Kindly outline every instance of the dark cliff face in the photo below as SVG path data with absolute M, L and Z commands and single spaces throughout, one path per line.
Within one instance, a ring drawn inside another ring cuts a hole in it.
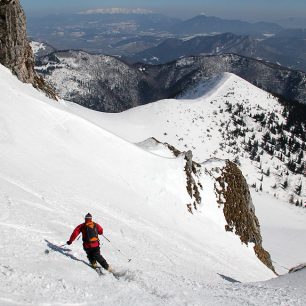
M 28 83 L 33 83 L 35 75 L 33 68 L 34 63 L 34 59 L 31 48 L 28 42 L 26 32 L 26 21 L 24 13 L 20 5 L 19 0 L 1 0 L 0 5 L 0 61 L 3 65 L 9 68 L 22 81 Z
M 232 162 L 226 161 L 225 165 L 221 170 L 217 178 L 216 191 L 219 205 L 223 208 L 224 215 L 227 223 L 224 230 L 233 232 L 240 237 L 241 242 L 246 244 L 253 243 L 254 245 L 254 250 L 258 258 L 269 268 L 274 272 L 275 272 L 270 255 L 262 246 L 262 238 L 260 229 L 260 225 L 255 213 L 255 209 L 253 205 L 248 185 L 240 169 Z
M 38 76 L 34 70 L 34 58 L 32 50 L 27 39 L 26 24 L 26 20 L 24 12 L 20 4 L 19 0 L 0 0 L 0 63 L 10 69 L 18 78 L 20 80 L 25 83 L 31 83 L 35 87 L 42 90 L 49 96 L 56 99 L 56 95 L 49 86 L 47 86 L 42 78 Z

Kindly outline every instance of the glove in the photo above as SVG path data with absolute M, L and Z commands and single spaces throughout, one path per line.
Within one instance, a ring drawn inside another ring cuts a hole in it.
M 66 245 L 71 245 L 73 243 L 70 241 L 65 242 L 68 244 Z

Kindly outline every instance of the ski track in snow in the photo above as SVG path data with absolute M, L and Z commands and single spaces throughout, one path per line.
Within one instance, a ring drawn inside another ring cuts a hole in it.
M 268 280 L 274 277 L 273 273 L 259 262 L 252 249 L 241 245 L 239 239 L 231 233 L 224 233 L 224 217 L 217 207 L 212 180 L 208 175 L 202 178 L 204 203 L 196 215 L 187 214 L 186 205 L 190 200 L 185 189 L 184 161 L 180 158 L 161 157 L 150 153 L 100 128 L 102 115 L 65 103 L 55 103 L 34 90 L 31 86 L 19 83 L 7 70 L 0 66 L 0 89 L 3 94 L 0 104 L 0 112 L 7 119 L 1 123 L 9 133 L 0 139 L 0 200 L 2 211 L 0 218 L 1 239 L 0 248 L 0 306 L 23 305 L 132 305 L 278 305 L 305 305 L 305 288 L 296 287 L 300 280 L 306 280 L 304 271 L 298 272 L 297 276 L 285 276 L 280 279 Z M 111 244 L 102 239 L 101 252 L 118 273 L 119 279 L 105 271 L 102 277 L 89 267 L 79 239 L 70 246 L 61 247 L 88 211 L 92 212 L 97 222 L 101 223 Z M 255 201 L 261 203 L 260 214 L 264 231 L 269 225 L 267 215 L 273 213 L 278 204 L 267 195 L 258 194 Z M 284 213 L 279 216 L 278 222 L 271 223 L 274 233 L 285 224 L 292 230 L 305 229 L 296 210 L 291 212 L 297 227 L 286 218 L 287 206 L 283 204 Z M 303 251 L 304 247 L 298 239 L 294 245 L 294 251 Z M 285 257 L 287 251 L 283 249 L 276 252 L 280 261 Z M 124 138 L 119 130 L 126 127 L 117 125 L 115 133 Z M 267 243 L 272 246 L 270 236 Z M 292 256 L 292 262 L 298 259 Z

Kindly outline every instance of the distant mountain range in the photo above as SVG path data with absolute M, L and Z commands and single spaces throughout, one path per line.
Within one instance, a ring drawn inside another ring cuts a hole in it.
M 31 38 L 36 41 L 44 41 L 52 45 L 58 49 L 80 49 L 91 52 L 116 55 L 127 54 L 126 48 L 114 47 L 112 46 L 118 43 L 130 39 L 137 41 L 143 37 L 144 43 L 135 44 L 134 48 L 129 51 L 131 52 L 140 51 L 146 48 L 154 46 L 170 35 L 167 30 L 175 25 L 180 20 L 159 14 L 151 13 L 144 14 L 140 13 L 105 13 L 98 11 L 93 11 L 89 13 L 69 14 L 32 17 L 28 18 L 28 31 Z M 148 42 L 148 37 L 151 37 L 152 42 Z
M 203 36 L 198 36 L 185 39 L 171 38 L 167 39 L 155 47 L 147 49 L 134 55 L 124 58 L 132 62 L 138 62 L 136 61 L 152 64 L 157 64 L 166 63 L 185 56 L 211 54 L 230 53 L 230 52 L 239 54 L 243 52 L 253 55 L 252 49 L 256 48 L 253 46 L 256 42 L 247 36 L 237 35 L 230 33 L 224 33 L 226 34 Z
M 306 29 L 306 17 L 289 17 L 289 18 L 278 20 L 277 23 L 278 24 L 285 28 L 292 28 L 294 29 L 299 28 Z
M 99 9 L 81 12 L 77 14 L 61 15 L 54 15 L 29 18 L 28 27 L 31 38 L 35 41 L 46 42 L 60 50 L 73 49 L 98 54 L 104 54 L 118 56 L 131 63 L 140 62 L 154 64 L 165 63 L 181 57 L 194 55 L 234 53 L 245 56 L 264 60 L 294 69 L 306 71 L 306 35 L 304 29 L 285 29 L 275 23 L 263 22 L 251 23 L 238 20 L 228 20 L 216 17 L 200 15 L 185 21 L 152 12 L 148 10 L 114 8 L 110 9 Z
M 284 30 L 275 35 L 271 35 L 265 39 L 258 39 L 251 36 L 239 35 L 228 33 L 216 35 L 202 36 L 197 36 L 186 39 L 170 38 L 165 40 L 158 45 L 129 56 L 122 57 L 131 63 L 140 62 L 152 64 L 162 64 L 182 57 L 194 55 L 203 55 L 208 54 L 212 55 L 228 53 L 232 53 L 264 60 L 294 69 L 306 71 L 306 30 Z
M 262 34 L 266 33 L 275 34 L 279 32 L 284 28 L 274 23 L 264 22 L 250 23 L 245 21 L 237 20 L 228 20 L 212 16 L 200 15 L 186 21 L 182 21 L 176 24 L 171 28 L 171 32 L 178 34 L 192 34 L 215 33 L 220 33 L 229 32 L 237 34 Z
M 130 36 L 157 36 L 161 38 L 170 37 L 178 37 L 187 35 L 221 33 L 230 32 L 236 34 L 251 35 L 276 34 L 284 29 L 275 23 L 264 22 L 250 23 L 245 21 L 235 20 L 228 20 L 211 16 L 199 15 L 185 21 L 159 14 L 146 10 L 137 9 L 133 10 L 114 8 L 112 9 L 101 9 L 91 10 L 75 14 L 68 14 L 30 17 L 28 21 L 28 28 L 30 36 L 35 40 L 43 40 L 49 42 L 56 47 L 60 49 L 71 48 L 76 47 L 74 39 L 78 37 L 80 46 L 84 43 L 82 49 L 86 48 L 94 51 L 104 47 L 99 45 L 100 39 L 112 38 L 114 40 Z M 89 43 L 89 47 L 85 45 L 85 42 Z

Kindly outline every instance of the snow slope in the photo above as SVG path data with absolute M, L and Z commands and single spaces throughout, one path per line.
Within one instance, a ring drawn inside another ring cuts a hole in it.
M 199 213 L 192 215 L 186 211 L 186 204 L 189 200 L 187 192 L 183 158 L 162 157 L 144 150 L 109 132 L 90 120 L 75 114 L 86 110 L 65 102 L 58 103 L 48 99 L 28 85 L 22 84 L 5 68 L 0 65 L 0 198 L 1 208 L 0 225 L 2 237 L 0 245 L 0 305 L 207 305 L 226 304 L 279 305 L 283 300 L 292 305 L 301 305 L 305 299 L 301 292 L 289 287 L 284 288 L 260 283 L 248 284 L 236 283 L 266 280 L 275 276 L 256 257 L 252 249 L 241 244 L 239 238 L 232 234 L 224 232 L 225 221 L 221 210 L 217 208 L 212 179 L 204 174 L 201 182 L 204 187 L 202 196 L 206 199 Z M 113 245 L 103 242 L 102 253 L 121 275 L 119 280 L 108 274 L 101 278 L 86 265 L 86 259 L 79 240 L 70 247 L 57 247 L 66 241 L 74 227 L 82 221 L 82 216 L 89 211 L 94 215 L 96 221 L 102 224 Z M 118 253 L 119 247 L 125 255 Z
M 300 206 L 306 205 L 306 176 L 288 171 L 287 164 L 290 160 L 297 160 L 301 150 L 287 158 L 288 148 L 285 155 L 282 150 L 277 151 L 277 147 L 271 144 L 261 144 L 264 135 L 272 130 L 272 126 L 285 124 L 285 119 L 282 114 L 284 108 L 272 95 L 256 87 L 234 74 L 226 73 L 222 75 L 198 84 L 195 88 L 189 90 L 178 100 L 164 100 L 131 109 L 118 114 L 93 114 L 89 111 L 84 111 L 75 106 L 76 112 L 84 117 L 88 113 L 91 120 L 103 127 L 109 129 L 116 134 L 132 142 L 140 142 L 149 137 L 154 137 L 163 142 L 168 142 L 183 151 L 192 150 L 197 161 L 201 162 L 212 157 L 227 158 L 241 164 L 241 168 L 250 186 L 254 187 L 257 191 L 261 190 L 283 201 L 298 202 Z M 254 142 L 260 143 L 254 159 L 250 158 L 251 152 L 247 151 L 248 141 L 255 147 Z M 267 120 L 274 120 L 264 128 L 258 119 L 262 114 L 266 114 Z M 264 145 L 275 148 L 274 156 L 269 154 L 264 150 L 260 152 Z M 296 192 L 297 186 L 302 186 L 300 194 Z M 296 142 L 303 143 L 298 137 L 294 136 Z M 301 163 L 305 163 L 306 150 Z M 289 188 L 283 188 L 286 180 Z M 289 132 L 283 133 L 290 138 Z M 276 138 L 281 136 L 270 134 Z M 283 158 L 280 161 L 279 155 Z

